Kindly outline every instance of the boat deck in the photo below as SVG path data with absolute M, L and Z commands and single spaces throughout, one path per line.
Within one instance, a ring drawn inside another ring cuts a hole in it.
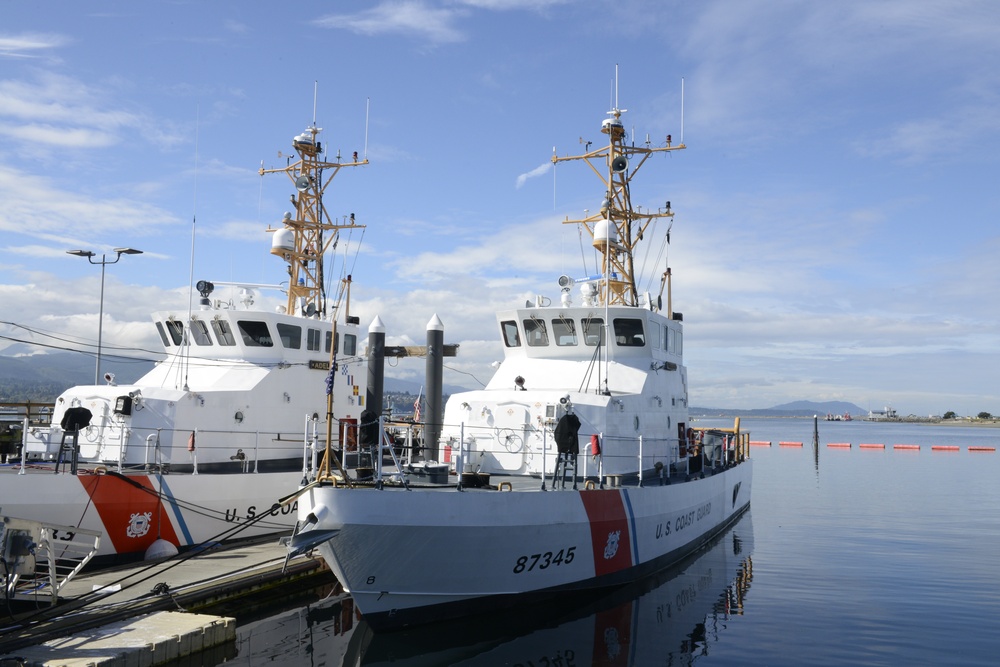
M 666 485 L 681 483 L 703 478 L 724 471 L 725 467 L 701 467 L 691 470 L 666 466 L 658 470 L 651 470 L 644 473 L 641 480 L 638 474 L 604 476 L 603 483 L 596 474 L 579 475 L 569 472 L 561 474 L 553 470 L 543 477 L 539 475 L 509 475 L 466 472 L 461 475 L 447 469 L 447 464 L 414 464 L 395 467 L 387 460 L 382 470 L 381 482 L 377 479 L 373 470 L 349 468 L 350 485 L 359 487 L 429 489 L 471 491 L 548 491 Z

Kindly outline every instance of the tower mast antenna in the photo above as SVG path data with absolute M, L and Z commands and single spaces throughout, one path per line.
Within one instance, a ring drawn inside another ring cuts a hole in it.
M 314 128 L 316 125 L 317 108 L 318 88 L 318 80 L 314 80 L 314 92 L 313 115 L 313 119 L 312 124 Z

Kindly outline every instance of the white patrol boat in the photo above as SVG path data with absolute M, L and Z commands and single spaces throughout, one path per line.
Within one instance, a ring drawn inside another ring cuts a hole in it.
M 198 281 L 199 307 L 152 314 L 167 357 L 134 384 L 116 385 L 110 373 L 106 385 L 72 387 L 57 398 L 49 427 L 25 423 L 22 454 L 19 462 L 0 468 L 0 514 L 59 526 L 55 538 L 72 539 L 77 529 L 101 534 L 98 557 L 137 554 L 161 555 L 205 542 L 291 530 L 295 519 L 294 509 L 276 502 L 315 472 L 317 460 L 307 452 L 323 452 L 327 442 L 348 444 L 365 399 L 367 371 L 359 352 L 358 319 L 348 314 L 350 275 L 335 280 L 334 252 L 342 235 L 360 227 L 351 216 L 332 220 L 323 201 L 328 185 L 341 168 L 366 165 L 367 159 L 327 162 L 315 123 L 292 141 L 298 159 L 279 169 L 261 169 L 260 174 L 285 173 L 294 185 L 294 212 L 285 213 L 281 227 L 273 230 L 271 252 L 287 264 L 288 284 L 270 285 Z M 253 308 L 255 291 L 269 287 L 287 292 L 287 304 L 274 312 Z M 334 295 L 327 295 L 327 284 L 337 285 Z
M 505 357 L 486 389 L 451 395 L 439 426 L 427 415 L 427 433 L 440 429 L 438 463 L 429 462 L 377 469 L 371 484 L 357 476 L 327 476 L 299 490 L 297 528 L 290 547 L 293 553 L 317 547 L 374 628 L 397 627 L 466 614 L 553 595 L 619 585 L 674 563 L 710 540 L 749 508 L 752 477 L 748 434 L 735 427 L 700 432 L 689 424 L 687 375 L 683 362 L 683 323 L 671 302 L 669 265 L 663 265 L 659 295 L 640 294 L 634 258 L 640 243 L 661 237 L 665 251 L 673 212 L 669 203 L 652 212 L 632 207 L 632 179 L 650 158 L 685 148 L 668 137 L 658 145 L 628 143 L 617 104 L 600 126 L 608 143 L 579 156 L 552 157 L 553 164 L 582 159 L 602 182 L 600 211 L 581 220 L 565 220 L 588 231 L 598 259 L 596 273 L 580 279 L 560 277 L 561 297 L 554 302 L 540 297 L 522 307 L 497 313 Z

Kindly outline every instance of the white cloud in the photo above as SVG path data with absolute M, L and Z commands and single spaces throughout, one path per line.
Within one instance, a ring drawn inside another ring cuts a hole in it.
M 41 33 L 25 33 L 18 35 L 0 35 L 0 57 L 19 58 L 28 58 L 37 57 L 44 52 L 59 48 L 69 42 L 65 36 Z
M 370 9 L 352 14 L 330 14 L 315 20 L 315 24 L 323 28 L 343 29 L 360 34 L 367 35 L 399 34 L 416 36 L 437 43 L 443 43 L 464 41 L 467 36 L 454 25 L 461 14 L 460 10 L 437 8 L 419 0 L 394 0 L 381 3 Z
M 21 234 L 33 238 L 56 242 L 67 247 L 74 245 L 86 245 L 93 241 L 80 241 L 106 232 L 131 228 L 137 233 L 152 233 L 161 226 L 177 222 L 172 214 L 153 205 L 125 198 L 101 199 L 62 190 L 49 179 L 0 165 L 0 200 L 4 201 L 4 206 L 0 208 L 0 230 Z M 144 224 L 139 228 L 133 223 L 140 219 Z
M 552 162 L 551 161 L 543 163 L 543 164 L 528 172 L 521 174 L 517 177 L 515 187 L 519 189 L 524 185 L 527 180 L 533 178 L 547 174 L 552 170 Z
M 124 110 L 120 104 L 116 104 L 114 91 L 84 83 L 71 77 L 45 72 L 35 74 L 34 80 L 12 79 L 0 80 L 0 134 L 23 144 L 33 146 L 40 144 L 65 148 L 103 148 L 138 138 L 166 147 L 175 145 L 183 139 L 170 129 L 170 124 L 152 119 L 140 113 Z
M 572 2 L 572 0 L 457 0 L 459 4 L 477 8 L 498 11 L 528 10 L 539 11 L 560 5 L 566 4 Z

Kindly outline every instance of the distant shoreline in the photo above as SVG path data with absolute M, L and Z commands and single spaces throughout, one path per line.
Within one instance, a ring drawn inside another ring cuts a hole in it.
M 1000 428 L 1000 420 L 996 419 L 986 420 L 946 419 L 916 418 L 907 418 L 868 420 L 861 418 L 848 421 L 840 420 L 832 420 L 828 423 L 851 423 L 856 422 L 875 423 L 911 424 L 934 426 L 951 426 L 981 428 Z M 719 414 L 715 415 L 698 415 L 690 417 L 693 422 L 702 419 L 734 419 L 738 417 L 742 420 L 777 419 L 791 419 L 811 421 L 817 417 L 792 415 L 762 415 Z M 826 418 L 818 417 L 819 422 L 827 423 Z

